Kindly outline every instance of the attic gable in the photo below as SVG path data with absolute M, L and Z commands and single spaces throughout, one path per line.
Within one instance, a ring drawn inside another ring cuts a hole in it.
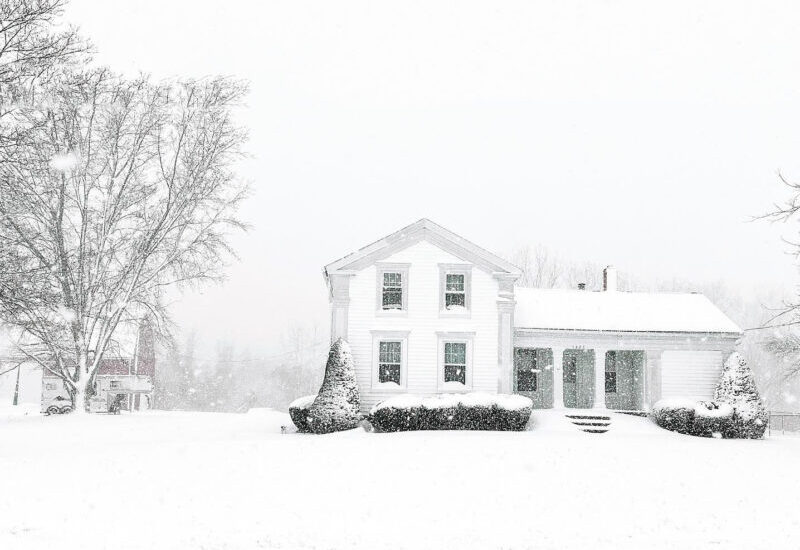
M 503 259 L 427 219 L 424 218 L 329 264 L 324 268 L 326 276 L 333 272 L 357 271 L 369 266 L 419 242 L 424 240 L 465 261 L 472 263 L 488 272 L 515 278 L 520 274 L 520 269 Z

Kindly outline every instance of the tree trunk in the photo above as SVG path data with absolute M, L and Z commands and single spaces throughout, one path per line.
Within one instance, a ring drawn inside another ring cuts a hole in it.
M 72 396 L 73 414 L 86 414 L 87 410 L 87 397 L 89 393 L 89 385 L 91 382 L 91 377 L 86 377 L 86 380 L 78 380 L 76 383 L 76 388 Z

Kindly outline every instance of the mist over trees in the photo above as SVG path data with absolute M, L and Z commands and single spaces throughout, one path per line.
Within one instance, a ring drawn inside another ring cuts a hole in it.
M 281 339 L 281 351 L 267 356 L 252 355 L 247 349 L 238 350 L 232 342 L 217 341 L 215 353 L 209 357 L 200 357 L 197 351 L 197 336 L 192 331 L 182 340 L 163 347 L 157 360 L 155 407 L 161 409 L 237 412 L 244 412 L 252 407 L 266 407 L 285 410 L 290 402 L 299 396 L 317 392 L 322 380 L 329 343 L 327 332 L 313 326 L 294 325 L 288 328 Z

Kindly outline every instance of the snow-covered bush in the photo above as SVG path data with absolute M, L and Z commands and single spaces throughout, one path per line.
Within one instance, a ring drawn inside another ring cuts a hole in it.
M 733 406 L 734 411 L 732 428 L 726 437 L 745 438 L 757 439 L 762 437 L 767 426 L 768 418 L 768 413 L 758 391 L 753 373 L 746 361 L 739 353 L 733 352 L 725 363 L 720 381 L 715 391 L 714 397 L 715 401 L 727 403 Z
M 708 437 L 730 437 L 733 426 L 734 410 L 730 404 L 713 401 L 699 401 L 694 408 L 694 417 L 692 431 L 693 435 Z
M 289 411 L 290 417 L 300 433 L 307 433 L 311 432 L 308 422 L 309 409 L 318 395 L 314 394 L 301 397 L 295 400 L 289 404 Z
M 650 415 L 657 425 L 669 430 L 684 434 L 707 437 L 731 437 L 734 424 L 734 410 L 732 406 L 726 403 L 711 401 L 696 401 L 677 398 L 679 399 L 664 399 L 659 401 L 653 406 Z
M 695 414 L 695 402 L 687 399 L 662 399 L 655 404 L 652 409 L 650 415 L 657 425 L 668 430 L 675 431 L 679 433 L 692 434 Z
M 362 418 L 359 412 L 360 404 L 360 398 L 352 356 L 349 344 L 340 337 L 332 346 L 329 353 L 324 380 L 316 398 L 310 407 L 307 418 L 310 430 L 317 434 L 321 434 L 356 428 Z
M 368 419 L 377 432 L 386 432 L 420 430 L 484 430 L 517 431 L 524 430 L 531 416 L 533 405 L 530 399 L 521 395 L 493 394 L 476 392 L 465 394 L 444 394 L 431 397 L 424 397 L 407 394 L 388 399 L 373 407 Z

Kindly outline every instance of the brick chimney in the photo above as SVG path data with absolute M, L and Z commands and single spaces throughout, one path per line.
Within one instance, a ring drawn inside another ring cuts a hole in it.
M 617 291 L 617 271 L 613 266 L 609 265 L 603 271 L 603 291 L 609 292 L 613 292 Z

